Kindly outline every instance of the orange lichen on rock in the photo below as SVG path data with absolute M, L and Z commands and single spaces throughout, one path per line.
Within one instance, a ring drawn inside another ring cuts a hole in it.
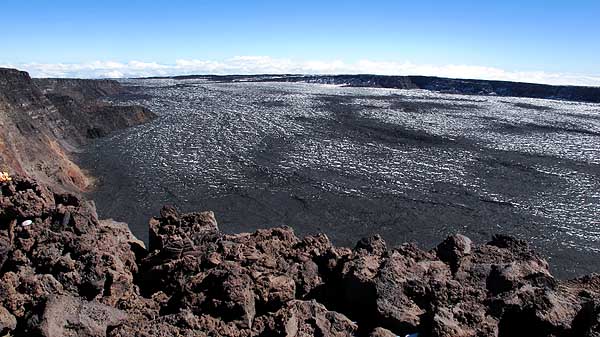
M 12 180 L 9 173 L 7 172 L 0 172 L 0 182 L 8 182 Z

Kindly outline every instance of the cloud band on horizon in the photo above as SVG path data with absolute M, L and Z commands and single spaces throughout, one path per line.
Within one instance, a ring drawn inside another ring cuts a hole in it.
M 284 58 L 274 58 L 266 56 L 237 56 L 222 61 L 191 59 L 181 59 L 172 64 L 136 61 L 123 62 L 107 61 L 97 61 L 85 63 L 38 63 L 4 64 L 0 66 L 28 71 L 32 77 L 67 77 L 90 78 L 111 78 L 165 76 L 199 74 L 213 74 L 217 75 L 232 74 L 366 74 L 391 75 L 419 75 L 455 78 L 497 80 L 563 85 L 600 86 L 600 75 L 590 75 L 555 73 L 539 71 L 509 71 L 492 67 L 465 65 L 430 65 L 405 62 L 363 60 L 350 63 L 340 60 L 322 61 L 324 60 L 300 61 Z

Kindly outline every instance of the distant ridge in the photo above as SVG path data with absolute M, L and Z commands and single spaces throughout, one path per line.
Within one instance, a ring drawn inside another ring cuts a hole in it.
M 148 77 L 148 79 L 173 79 L 177 80 L 194 79 L 203 79 L 216 82 L 297 82 L 341 85 L 351 87 L 367 87 L 405 89 L 423 89 L 437 92 L 470 95 L 487 95 L 521 97 L 600 103 L 600 87 L 572 86 L 561 85 L 561 86 L 543 84 L 490 80 L 444 78 L 429 76 L 395 76 L 362 74 L 354 75 L 312 75 L 282 74 L 278 75 L 268 74 L 260 74 L 256 75 L 192 75 L 157 77 Z

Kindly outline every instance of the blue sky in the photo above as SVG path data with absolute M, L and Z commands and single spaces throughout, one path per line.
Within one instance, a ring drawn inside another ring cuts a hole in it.
M 145 74 L 208 72 L 275 72 L 289 70 L 317 73 L 343 72 L 412 73 L 416 72 L 469 77 L 511 78 L 544 82 L 573 82 L 600 85 L 600 1 L 509 0 L 501 1 L 324 1 L 161 1 L 25 1 L 5 0 L 0 3 L 0 65 L 15 66 L 31 71 L 33 75 L 56 75 L 92 77 Z

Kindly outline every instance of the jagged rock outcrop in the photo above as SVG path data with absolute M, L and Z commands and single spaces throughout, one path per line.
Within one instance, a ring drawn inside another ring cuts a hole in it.
M 118 225 L 112 222 L 98 221 L 95 212 L 91 206 L 73 195 L 56 193 L 44 186 L 30 180 L 15 178 L 12 183 L 0 185 L 0 235 L 5 243 L 0 271 L 0 306 L 6 309 L 17 320 L 16 331 L 22 333 L 39 333 L 44 336 L 77 335 L 77 331 L 57 335 L 56 331 L 71 330 L 75 324 L 97 332 L 87 335 L 104 335 L 106 331 L 98 327 L 98 317 L 105 315 L 110 322 L 114 322 L 119 315 L 113 309 L 116 303 L 136 294 L 133 284 L 133 276 L 137 270 L 135 251 L 137 242 L 124 224 Z M 31 220 L 33 224 L 25 225 L 25 220 Z M 67 328 L 65 320 L 72 323 Z
M 103 136 L 113 131 L 145 122 L 155 117 L 151 112 L 144 108 L 135 106 L 118 106 L 101 101 L 107 96 L 120 93 L 124 90 L 117 82 L 102 80 L 32 80 L 27 73 L 13 69 L 0 68 L 0 171 L 7 171 L 17 174 L 28 175 L 46 183 L 75 191 L 85 188 L 90 182 L 78 166 L 71 161 L 70 153 L 93 138 Z M 43 86 L 43 92 L 36 84 Z
M 14 180 L 0 185 L 0 332 L 18 336 L 393 336 L 417 333 L 421 336 L 598 336 L 600 317 L 600 275 L 592 275 L 569 281 L 559 281 L 550 274 L 547 263 L 524 242 L 510 237 L 499 235 L 486 244 L 476 244 L 461 235 L 451 236 L 433 250 L 423 250 L 412 243 L 390 248 L 379 235 L 360 240 L 353 249 L 334 246 L 324 234 L 298 238 L 291 228 L 283 227 L 233 235 L 220 233 L 213 212 L 180 214 L 174 207 L 165 207 L 157 218 L 150 219 L 150 241 L 147 251 L 123 224 L 98 220 L 92 206 L 74 195 L 58 193 L 34 181 L 15 176 Z M 24 225 L 23 220 L 32 220 L 32 225 Z

